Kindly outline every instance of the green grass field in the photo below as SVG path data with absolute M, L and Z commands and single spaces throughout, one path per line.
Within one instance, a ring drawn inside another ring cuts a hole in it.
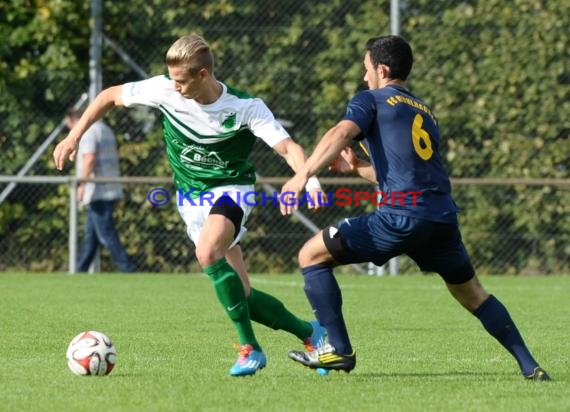
M 485 332 L 478 321 L 454 302 L 437 276 L 365 277 L 339 276 L 343 291 L 345 316 L 358 357 L 357 368 L 350 374 L 334 372 L 324 378 L 288 359 L 287 350 L 302 347 L 294 336 L 257 325 L 255 330 L 268 358 L 268 366 L 254 377 L 232 378 L 227 373 L 237 356 L 232 346 L 237 337 L 217 302 L 209 280 L 203 275 L 130 275 L 0 274 L 0 410 L 7 411 L 457 411 L 561 411 L 570 409 L 569 337 L 570 277 L 523 278 L 489 277 L 481 279 L 486 287 L 506 304 L 536 358 L 554 378 L 549 384 L 523 381 L 513 358 Z M 112 338 L 118 351 L 117 366 L 108 377 L 75 377 L 68 369 L 64 355 L 69 341 L 82 330 L 102 330 Z M 311 318 L 311 312 L 303 292 L 301 275 L 260 276 L 252 276 L 253 286 L 276 295 L 301 317 Z

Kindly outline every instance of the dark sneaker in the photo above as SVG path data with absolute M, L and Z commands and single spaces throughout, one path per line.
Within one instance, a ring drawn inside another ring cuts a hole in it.
M 524 377 L 528 380 L 541 381 L 551 381 L 550 377 L 545 370 L 540 367 L 536 367 L 531 375 L 527 375 Z
M 312 369 L 342 370 L 348 373 L 356 366 L 356 356 L 354 351 L 351 355 L 344 355 L 336 353 L 335 348 L 329 344 L 325 344 L 320 348 L 314 351 L 308 352 L 296 351 L 294 350 L 289 352 L 289 357 L 293 360 L 302 364 Z

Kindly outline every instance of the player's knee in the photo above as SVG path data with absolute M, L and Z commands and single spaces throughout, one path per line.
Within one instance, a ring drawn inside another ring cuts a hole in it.
M 298 259 L 300 267 L 305 267 L 317 264 L 332 262 L 332 258 L 329 253 L 326 247 L 320 240 L 320 238 L 313 238 L 304 245 L 301 249 L 298 255 Z
M 299 266 L 302 267 L 306 267 L 312 265 L 316 263 L 314 260 L 314 254 L 312 253 L 310 248 L 309 248 L 306 243 L 301 249 L 299 252 L 298 256 Z
M 476 285 L 480 285 L 476 277 L 475 271 L 470 261 L 467 261 L 461 266 L 455 268 L 451 270 L 441 271 L 438 272 L 439 274 L 447 284 L 454 285 L 461 285 L 472 284 L 474 288 Z
M 466 282 L 459 284 L 451 284 L 447 283 L 447 287 L 455 299 L 466 309 L 471 312 L 475 311 L 483 302 L 487 300 L 490 295 L 482 286 L 479 282 L 476 275 Z
M 204 267 L 212 265 L 224 256 L 224 254 L 209 245 L 203 246 L 199 244 L 196 248 L 195 253 L 197 259 L 202 268 Z

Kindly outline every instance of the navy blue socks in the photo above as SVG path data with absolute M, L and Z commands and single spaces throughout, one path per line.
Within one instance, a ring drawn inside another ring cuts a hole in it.
M 514 356 L 518 363 L 523 375 L 527 376 L 531 374 L 538 365 L 530 353 L 525 344 L 522 337 L 504 305 L 491 294 L 490 297 L 479 306 L 473 313 L 481 322 L 486 330 L 495 338 Z
M 330 266 L 319 264 L 310 266 L 300 269 L 304 277 L 304 290 L 319 323 L 327 329 L 329 343 L 335 348 L 337 353 L 347 355 L 351 355 L 353 351 L 348 334 L 342 313 L 342 297 L 340 289 Z

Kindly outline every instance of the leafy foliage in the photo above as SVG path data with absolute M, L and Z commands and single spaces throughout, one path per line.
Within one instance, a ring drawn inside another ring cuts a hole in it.
M 401 33 L 411 41 L 417 59 L 408 85 L 434 109 L 445 135 L 442 147 L 452 177 L 520 177 L 567 178 L 570 159 L 568 32 L 570 9 L 568 2 L 524 0 L 508 3 L 499 0 L 435 1 L 402 2 Z M 390 1 L 364 2 L 337 0 L 297 1 L 183 0 L 134 0 L 127 2 L 103 2 L 104 34 L 148 75 L 164 73 L 164 53 L 174 39 L 191 31 L 203 34 L 215 50 L 217 78 L 263 98 L 279 117 L 287 121 L 295 138 L 310 151 L 319 136 L 341 117 L 346 103 L 362 83 L 364 43 L 369 37 L 388 33 Z M 8 0 L 0 3 L 0 140 L 1 174 L 15 174 L 61 121 L 64 112 L 89 86 L 90 3 L 67 0 Z M 494 262 L 484 271 L 533 272 L 569 271 L 568 250 L 570 199 L 568 189 L 549 186 L 535 190 L 518 186 L 506 188 L 456 188 L 466 241 L 477 262 Z M 0 249 L 11 252 L 24 242 L 29 250 L 20 266 L 43 268 L 66 266 L 65 241 L 46 248 L 48 239 L 64 238 L 68 196 L 65 190 L 34 192 L 20 185 L 0 210 Z M 120 210 L 119 223 L 141 270 L 185 271 L 196 266 L 177 215 L 148 208 L 144 187 L 129 186 L 129 196 Z M 143 110 L 115 110 L 106 118 L 119 134 L 123 175 L 169 176 L 156 114 Z M 272 237 L 271 225 L 280 217 L 276 209 L 267 208 L 252 218 L 248 248 L 261 269 L 293 270 L 296 251 L 309 234 L 293 220 L 288 229 L 294 236 L 287 239 L 287 252 L 280 251 L 284 240 Z M 121 57 L 110 41 L 105 43 L 102 60 L 104 86 L 141 79 L 143 73 Z M 252 156 L 261 176 L 290 175 L 288 167 L 260 143 Z M 335 209 L 314 219 L 323 226 L 352 211 Z M 54 174 L 48 152 L 33 169 L 31 174 Z M 513 254 L 495 257 L 497 242 L 511 242 Z M 36 250 L 44 250 L 52 259 L 41 257 Z

